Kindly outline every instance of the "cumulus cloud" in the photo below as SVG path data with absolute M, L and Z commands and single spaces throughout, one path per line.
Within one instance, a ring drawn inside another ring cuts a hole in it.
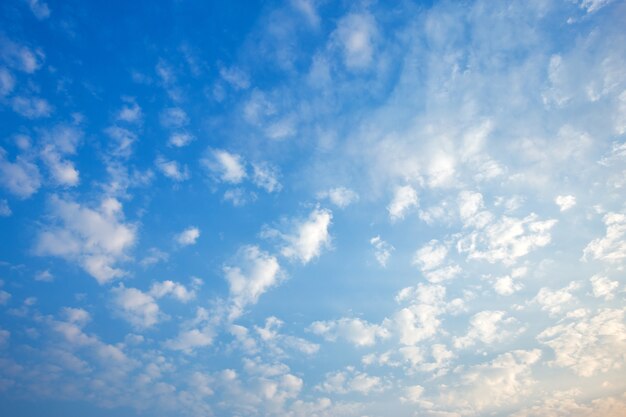
M 213 177 L 220 181 L 235 184 L 241 183 L 247 175 L 244 160 L 240 155 L 230 153 L 224 150 L 214 149 L 216 150 L 209 150 L 206 155 L 201 161 L 202 165 L 210 172 Z
M 255 185 L 265 190 L 270 193 L 279 191 L 283 188 L 278 179 L 279 177 L 279 172 L 277 168 L 267 163 L 253 163 L 252 165 L 253 171 L 252 176 L 252 180 Z
M 186 229 L 177 235 L 175 239 L 178 244 L 182 246 L 194 245 L 197 241 L 200 236 L 200 229 L 194 226 L 191 226 Z
M 6 96 L 12 92 L 15 86 L 15 79 L 11 72 L 4 67 L 0 67 L 0 97 Z
M 132 103 L 123 106 L 118 112 L 115 119 L 128 123 L 138 123 L 142 121 L 143 113 L 141 107 L 136 103 L 132 102 Z
M 194 290 L 187 289 L 184 285 L 170 280 L 166 280 L 166 281 L 154 283 L 150 289 L 149 294 L 156 299 L 159 299 L 169 295 L 184 303 L 186 303 L 191 300 L 195 298 L 196 295 Z
M 6 199 L 1 199 L 0 202 L 0 217 L 8 217 L 12 215 L 12 211 Z
M 54 256 L 63 258 L 69 261 L 76 262 L 89 274 L 102 284 L 125 275 L 124 271 L 114 266 L 118 263 L 128 258 L 127 252 L 134 244 L 136 237 L 136 227 L 132 224 L 124 223 L 121 203 L 113 198 L 104 199 L 99 207 L 87 207 L 75 202 L 65 200 L 55 195 L 49 201 L 49 213 L 52 224 L 43 227 L 37 237 L 35 248 L 36 253 L 43 256 Z
M 331 211 L 326 209 L 316 208 L 309 214 L 308 218 L 295 221 L 292 232 L 288 234 L 284 234 L 275 230 L 265 230 L 264 235 L 268 237 L 275 236 L 279 236 L 285 243 L 281 250 L 281 254 L 287 258 L 297 260 L 305 264 L 309 262 L 320 255 L 323 248 L 329 247 L 331 238 L 328 229 L 331 223 L 332 217 Z
M 323 337 L 327 340 L 333 341 L 339 339 L 343 339 L 357 346 L 370 346 L 375 344 L 378 339 L 385 339 L 389 337 L 390 333 L 385 327 L 356 318 L 340 318 L 342 319 L 327 321 L 316 321 L 309 326 L 309 330 L 315 334 Z
M 53 181 L 60 185 L 67 186 L 76 186 L 79 181 L 79 173 L 72 162 L 63 157 L 75 154 L 83 136 L 83 132 L 75 126 L 65 125 L 58 125 L 53 128 L 43 131 L 42 138 L 44 145 L 41 151 L 41 157 L 50 172 Z
M 410 209 L 418 206 L 418 196 L 416 191 L 409 184 L 404 186 L 396 187 L 393 198 L 387 209 L 391 221 L 402 220 Z
M 238 250 L 235 266 L 225 266 L 223 270 L 229 286 L 230 300 L 232 304 L 230 315 L 231 319 L 239 316 L 247 305 L 254 304 L 258 301 L 259 297 L 273 286 L 277 285 L 283 276 L 278 260 L 274 257 L 263 251 L 256 246 L 244 246 Z
M 559 207 L 561 212 L 566 211 L 570 209 L 576 205 L 576 199 L 574 196 L 570 195 L 560 195 L 555 198 L 555 202 Z
M 370 244 L 374 247 L 375 253 L 374 253 L 376 261 L 383 267 L 386 267 L 388 261 L 391 256 L 391 254 L 395 249 L 392 245 L 386 242 L 379 237 L 381 236 L 376 236 L 370 239 Z
M 504 340 L 509 339 L 512 334 L 510 330 L 504 328 L 517 322 L 513 317 L 506 317 L 507 313 L 503 311 L 481 311 L 470 318 L 470 326 L 465 336 L 455 338 L 454 344 L 456 348 L 466 348 L 474 345 L 479 342 L 489 345 L 494 343 L 498 343 Z
M 542 310 L 547 311 L 553 316 L 560 314 L 570 306 L 576 299 L 572 292 L 578 290 L 581 286 L 580 282 L 572 281 L 566 287 L 556 290 L 552 290 L 546 287 L 542 287 L 532 301 L 533 302 L 541 306 Z
M 139 329 L 143 329 L 151 327 L 158 323 L 162 315 L 158 305 L 152 295 L 143 292 L 135 288 L 127 288 L 122 284 L 111 290 L 112 298 L 112 305 L 115 313 L 135 327 Z
M 356 371 L 354 368 L 349 367 L 344 371 L 339 371 L 326 374 L 325 381 L 315 387 L 321 391 L 336 394 L 358 393 L 366 395 L 372 392 L 381 392 L 384 388 L 383 381 L 378 377 L 369 375 L 363 372 Z
M 185 132 L 176 132 L 171 134 L 168 140 L 168 145 L 176 147 L 185 147 L 195 139 L 195 137 L 189 133 Z
M 370 66 L 374 57 L 375 49 L 375 41 L 377 34 L 377 27 L 373 16 L 366 13 L 354 13 L 343 17 L 339 22 L 336 30 L 333 35 L 338 43 L 341 49 L 346 67 L 353 70 L 357 70 L 366 68 Z
M 37 192 L 40 187 L 41 183 L 39 171 L 36 165 L 23 156 L 17 156 L 14 163 L 7 159 L 6 152 L 3 148 L 0 148 L 0 182 L 4 188 L 21 199 L 25 199 Z
M 474 415 L 480 414 L 504 405 L 509 405 L 517 403 L 529 395 L 535 382 L 531 372 L 532 365 L 538 362 L 541 356 L 541 350 L 516 350 L 501 354 L 491 361 L 469 367 L 458 375 L 454 384 L 442 388 L 440 398 L 434 398 L 438 406 L 445 405 L 453 411 L 463 412 L 463 414 Z
M 189 119 L 186 113 L 183 109 L 176 107 L 172 107 L 163 110 L 160 114 L 160 121 L 162 126 L 166 128 L 180 128 L 185 126 L 189 123 Z
M 462 192 L 459 198 L 459 205 L 460 215 L 466 228 L 472 230 L 460 238 L 457 242 L 457 249 L 460 254 L 467 254 L 468 259 L 484 260 L 490 263 L 502 262 L 506 264 L 514 264 L 517 259 L 526 255 L 538 248 L 544 247 L 551 242 L 551 230 L 558 221 L 554 219 L 546 220 L 539 220 L 536 214 L 532 213 L 521 219 L 507 216 L 502 216 L 496 219 L 492 214 L 483 209 L 482 195 L 478 193 L 472 193 Z
M 591 241 L 583 250 L 583 260 L 588 260 L 592 259 L 605 261 L 611 263 L 617 263 L 626 259 L 626 239 L 623 238 L 626 236 L 626 214 L 610 212 L 604 216 L 603 221 L 606 226 L 606 233 L 604 237 L 598 238 Z
M 109 152 L 115 156 L 123 158 L 128 158 L 132 153 L 132 146 L 138 139 L 137 135 L 129 130 L 118 126 L 110 126 L 104 130 L 111 140 L 109 144 Z
M 179 182 L 184 181 L 190 178 L 190 174 L 187 165 L 182 166 L 176 161 L 171 161 L 166 159 L 162 157 L 158 157 L 155 162 L 158 169 L 167 177 L 175 181 Z
M 548 363 L 554 366 L 568 368 L 580 376 L 587 377 L 614 369 L 621 369 L 626 359 L 626 327 L 624 323 L 625 309 L 601 309 L 594 315 L 572 318 L 546 329 L 537 336 L 537 340 L 553 349 L 556 358 Z
M 38 97 L 15 96 L 12 100 L 11 103 L 12 108 L 15 112 L 28 119 L 32 119 L 45 118 L 50 116 L 53 110 L 53 108 L 48 101 L 42 98 Z
M 43 2 L 39 0 L 26 0 L 29 7 L 34 16 L 39 20 L 43 20 L 49 17 L 51 13 L 47 3 Z
M 598 298 L 603 298 L 608 301 L 614 299 L 614 292 L 619 286 L 619 282 L 610 280 L 606 277 L 599 275 L 594 275 L 590 280 L 592 284 L 593 295 Z
M 326 198 L 333 204 L 342 209 L 357 201 L 358 201 L 359 197 L 357 193 L 350 189 L 345 187 L 336 187 L 323 192 L 318 193 L 318 198 Z

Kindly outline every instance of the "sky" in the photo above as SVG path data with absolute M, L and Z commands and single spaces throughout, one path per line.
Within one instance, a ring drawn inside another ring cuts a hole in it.
M 9 417 L 97 417 L 102 416 L 265 417 L 624 417 L 626 407 L 626 2 L 618 0 L 436 1 L 315 0 L 151 1 L 5 0 L 0 7 L 0 414 Z

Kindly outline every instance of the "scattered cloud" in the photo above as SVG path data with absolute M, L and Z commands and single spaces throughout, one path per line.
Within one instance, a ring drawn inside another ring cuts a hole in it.
M 178 244 L 182 246 L 187 246 L 196 244 L 197 241 L 200 236 L 200 229 L 194 226 L 190 226 L 183 231 L 177 235 L 175 239 Z

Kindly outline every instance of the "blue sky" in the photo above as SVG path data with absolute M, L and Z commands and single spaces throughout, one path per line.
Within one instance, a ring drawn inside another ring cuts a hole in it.
M 10 0 L 0 4 L 0 414 L 8 416 L 277 416 L 300 417 L 622 416 L 626 414 L 626 55 L 626 2 L 614 0 L 418 2 L 294 0 L 263 2 L 102 2 Z

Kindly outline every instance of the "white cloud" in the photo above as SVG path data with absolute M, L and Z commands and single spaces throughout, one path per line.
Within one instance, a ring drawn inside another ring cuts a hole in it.
M 370 244 L 374 247 L 375 251 L 375 257 L 377 261 L 382 267 L 386 267 L 388 261 L 391 256 L 391 254 L 395 249 L 392 245 L 386 242 L 379 237 L 381 236 L 376 236 L 370 239 Z
M 614 299 L 614 292 L 619 286 L 619 281 L 611 281 L 606 277 L 598 275 L 594 275 L 590 280 L 592 284 L 593 295 L 598 298 L 603 298 L 608 301 Z
M 241 188 L 233 188 L 225 191 L 223 197 L 224 201 L 228 201 L 232 203 L 236 207 L 243 206 L 252 201 L 256 199 L 256 193 L 248 193 L 245 189 Z
M 122 284 L 111 290 L 112 296 L 112 303 L 115 313 L 135 327 L 141 329 L 151 327 L 158 323 L 162 315 L 158 305 L 153 297 L 149 294 L 141 291 L 135 288 L 127 288 Z
M 357 346 L 370 346 L 375 344 L 378 339 L 385 339 L 389 337 L 390 333 L 385 327 L 356 318 L 340 318 L 342 319 L 327 321 L 316 321 L 309 326 L 309 330 L 315 334 L 323 337 L 327 340 L 334 341 L 338 339 L 343 339 Z
M 15 96 L 12 100 L 11 103 L 12 108 L 15 112 L 28 119 L 33 119 L 49 117 L 53 111 L 53 107 L 45 99 L 38 97 Z
M 35 247 L 35 252 L 40 255 L 57 256 L 77 263 L 101 284 L 126 274 L 123 270 L 115 268 L 115 264 L 127 258 L 127 251 L 133 246 L 136 236 L 135 225 L 123 223 L 122 205 L 118 200 L 111 198 L 104 199 L 99 207 L 90 208 L 71 201 L 66 201 L 57 196 L 53 196 L 50 200 L 50 218 L 54 223 L 44 227 L 39 233 Z
M 41 158 L 47 166 L 53 179 L 57 184 L 65 186 L 76 186 L 79 181 L 79 173 L 72 162 L 64 159 L 65 155 L 71 155 L 75 154 L 83 136 L 83 132 L 79 129 L 73 126 L 67 125 L 58 125 L 53 128 L 43 131 L 42 138 L 44 145 L 41 151 Z
M 417 250 L 413 258 L 413 264 L 417 265 L 424 271 L 435 269 L 443 263 L 448 253 L 447 247 L 439 243 L 438 241 L 433 239 L 421 248 Z
M 318 198 L 327 198 L 333 204 L 342 209 L 357 201 L 358 201 L 359 197 L 357 193 L 350 189 L 343 187 L 336 187 L 323 192 L 318 193 Z
M 250 88 L 250 79 L 247 73 L 239 68 L 235 67 L 226 68 L 224 67 L 220 69 L 220 76 L 229 84 L 236 90 L 244 90 Z
M 26 46 L 18 44 L 5 37 L 0 34 L 0 59 L 4 60 L 7 65 L 17 70 L 31 74 L 38 70 L 42 65 L 44 58 L 44 54 L 39 50 L 34 51 Z
M 377 34 L 376 22 L 372 16 L 368 14 L 363 13 L 361 14 L 351 14 L 344 17 L 339 21 L 337 28 L 333 35 L 342 50 L 345 65 L 350 69 L 356 70 L 369 67 L 372 62 L 375 51 L 375 41 Z
M 614 369 L 622 369 L 626 360 L 626 326 L 624 322 L 625 309 L 601 309 L 594 316 L 573 318 L 544 330 L 536 337 L 540 342 L 552 348 L 555 354 L 555 359 L 549 364 L 560 367 L 569 368 L 579 376 L 588 377 Z
M 201 329 L 193 329 L 180 332 L 175 339 L 172 339 L 165 342 L 166 347 L 173 350 L 179 350 L 189 354 L 198 348 L 210 346 L 213 342 L 214 336 L 213 330 L 209 327 L 205 327 Z
M 136 134 L 127 129 L 116 126 L 110 126 L 103 131 L 113 140 L 109 144 L 109 151 L 114 155 L 118 157 L 127 158 L 132 154 L 132 146 L 138 139 Z
M 313 259 L 320 256 L 322 249 L 329 247 L 331 238 L 328 229 L 331 223 L 332 218 L 332 214 L 330 210 L 315 208 L 309 215 L 307 219 L 296 222 L 292 233 L 287 235 L 278 233 L 286 243 L 281 250 L 281 254 L 290 259 L 295 259 L 305 264 L 309 263 Z
M 306 355 L 311 355 L 317 353 L 320 346 L 316 344 L 295 336 L 280 334 L 279 329 L 285 324 L 280 320 L 273 316 L 266 319 L 264 327 L 254 326 L 256 332 L 264 343 L 269 346 L 274 355 L 275 354 L 281 356 L 284 354 L 283 348 L 286 348 L 297 351 Z
M 166 109 L 161 112 L 160 117 L 160 121 L 162 126 L 168 128 L 179 128 L 185 126 L 189 123 L 189 119 L 187 115 L 183 109 L 176 107 L 172 107 Z
M 483 210 L 482 195 L 478 193 L 462 192 L 459 197 L 459 203 L 460 215 L 465 227 L 472 230 L 461 236 L 457 243 L 457 251 L 461 254 L 467 253 L 468 259 L 484 260 L 490 263 L 502 262 L 506 264 L 514 264 L 517 259 L 526 255 L 536 249 L 548 245 L 551 241 L 551 230 L 558 220 L 538 220 L 538 216 L 532 213 L 522 219 L 506 216 L 502 216 L 496 220 L 488 211 Z
M 180 233 L 176 237 L 176 241 L 179 245 L 183 246 L 194 245 L 197 241 L 200 236 L 200 229 L 194 226 L 191 226 L 186 229 Z
M 11 298 L 11 294 L 3 290 L 0 290 L 0 305 L 6 305 L 10 299 Z
M 595 239 L 586 246 L 583 251 L 583 260 L 589 260 L 589 258 L 614 263 L 620 262 L 626 259 L 626 239 L 623 238 L 626 236 L 626 214 L 610 212 L 605 215 L 603 219 L 606 226 L 606 233 L 604 237 Z
M 601 9 L 610 4 L 615 0 L 583 0 L 579 2 L 579 8 L 586 10 L 587 13 L 592 13 L 596 12 Z
M 12 92 L 15 86 L 15 79 L 13 75 L 4 67 L 0 67 L 0 97 L 6 96 Z
M 424 391 L 424 387 L 420 385 L 411 385 L 413 386 L 408 386 L 403 389 L 404 393 L 400 398 L 401 402 L 418 403 L 421 401 L 421 398 Z
M 141 122 L 143 115 L 141 107 L 136 103 L 134 102 L 128 105 L 124 105 L 118 112 L 116 116 L 117 120 L 129 123 L 137 123 Z
M 432 400 L 439 406 L 443 405 L 450 407 L 455 411 L 461 412 L 465 415 L 477 415 L 488 414 L 488 410 L 503 406 L 509 406 L 518 402 L 530 394 L 531 388 L 535 382 L 531 374 L 531 367 L 541 358 L 541 351 L 537 349 L 528 351 L 516 350 L 501 354 L 490 362 L 471 366 L 455 378 L 457 382 L 449 386 L 442 387 L 440 397 Z
M 387 209 L 391 221 L 402 220 L 410 209 L 418 206 L 418 196 L 416 191 L 409 185 L 398 187 L 396 187 L 393 198 Z
M 176 132 L 171 134 L 168 141 L 168 145 L 176 147 L 185 147 L 194 140 L 196 140 L 194 136 L 186 132 Z
M 517 321 L 511 317 L 506 317 L 507 313 L 503 311 L 481 311 L 473 316 L 470 321 L 470 326 L 465 336 L 455 338 L 454 342 L 455 348 L 466 348 L 474 345 L 478 342 L 490 345 L 490 344 L 497 343 L 510 338 L 512 333 L 502 327 L 513 324 Z
M 522 289 L 523 287 L 522 283 L 516 282 L 511 276 L 507 275 L 506 276 L 500 277 L 495 280 L 493 287 L 496 292 L 501 295 L 508 296 Z
M 223 269 L 226 279 L 229 285 L 230 299 L 233 305 L 230 314 L 231 319 L 239 316 L 247 305 L 255 304 L 260 296 L 272 287 L 278 284 L 282 277 L 282 273 L 277 259 L 266 252 L 262 251 L 256 246 L 244 246 L 238 251 L 237 262 L 237 266 L 225 266 Z
M 170 280 L 166 280 L 166 281 L 154 283 L 150 289 L 149 294 L 156 299 L 159 299 L 168 295 L 172 296 L 181 302 L 186 303 L 191 300 L 195 298 L 196 295 L 194 290 L 188 290 L 184 285 Z
M 252 166 L 253 170 L 252 179 L 255 185 L 266 190 L 269 193 L 281 191 L 282 186 L 278 180 L 279 174 L 278 169 L 267 163 L 253 163 Z
M 566 211 L 570 209 L 576 205 L 576 199 L 574 196 L 570 195 L 560 195 L 555 198 L 555 202 L 559 207 L 561 212 Z
M 190 174 L 187 166 L 185 165 L 181 167 L 177 161 L 169 161 L 160 156 L 156 159 L 155 163 L 158 169 L 167 177 L 177 182 L 184 181 L 190 178 Z
M 381 392 L 384 388 L 383 381 L 378 377 L 369 375 L 363 372 L 356 371 L 352 368 L 348 367 L 346 371 L 339 371 L 326 374 L 325 381 L 316 387 L 318 390 L 335 394 L 345 394 L 354 392 L 366 395 L 372 392 Z
M 209 150 L 206 157 L 201 160 L 202 165 L 209 170 L 209 172 L 219 180 L 225 182 L 235 184 L 241 183 L 246 176 L 245 162 L 240 155 L 230 153 L 224 150 L 214 149 L 216 150 Z
M 0 199 L 0 217 L 8 217 L 12 215 L 12 211 L 6 199 Z
M 397 311 L 386 324 L 386 327 L 394 331 L 397 335 L 401 344 L 409 346 L 434 337 L 437 333 L 441 325 L 440 317 L 448 308 L 445 302 L 446 288 L 440 285 L 429 285 L 421 283 L 414 287 L 407 287 L 399 291 L 396 297 L 397 303 L 409 303 L 409 306 Z
M 584 397 L 583 392 L 579 389 L 572 389 L 565 391 L 560 391 L 552 392 L 547 396 L 533 405 L 518 411 L 511 415 L 511 417 L 594 417 L 598 416 L 607 417 L 620 417 L 626 414 L 626 396 L 622 394 L 621 398 L 613 396 L 595 398 L 592 400 L 584 401 L 579 397 Z
M 577 300 L 576 299 L 572 292 L 578 290 L 581 286 L 580 282 L 572 281 L 565 287 L 558 290 L 552 290 L 546 287 L 542 287 L 532 301 L 533 302 L 541 306 L 542 310 L 547 311 L 553 316 L 561 313 L 572 303 Z
M 29 7 L 34 16 L 39 20 L 44 20 L 50 16 L 50 9 L 46 3 L 39 0 L 26 0 Z

